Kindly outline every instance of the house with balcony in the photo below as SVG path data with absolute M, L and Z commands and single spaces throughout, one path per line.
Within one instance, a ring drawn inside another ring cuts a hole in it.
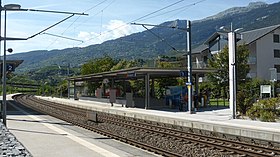
M 248 63 L 250 67 L 250 71 L 247 76 L 253 78 L 258 78 L 266 80 L 271 80 L 271 73 L 270 68 L 276 68 L 277 74 L 277 80 L 280 80 L 280 25 L 275 25 L 273 26 L 267 27 L 244 32 L 237 34 L 237 39 L 239 39 L 236 44 L 244 44 L 248 46 L 250 52 L 248 60 Z M 203 63 L 207 66 L 207 60 L 217 53 L 219 53 L 227 44 L 227 33 L 221 32 L 216 32 L 206 40 L 204 44 L 194 49 L 193 50 L 193 56 L 198 63 Z

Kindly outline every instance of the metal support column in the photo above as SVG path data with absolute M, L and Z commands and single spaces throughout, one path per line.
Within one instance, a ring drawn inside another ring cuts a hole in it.
M 68 88 L 68 99 L 70 99 L 70 80 L 68 80 L 68 86 L 67 84 Z M 70 63 L 68 63 L 67 72 L 67 76 L 70 77 Z
M 76 87 L 77 89 L 76 85 L 76 81 L 74 81 L 74 100 L 78 100 L 77 91 L 77 90 Z
M 199 100 L 198 101 L 199 96 L 198 98 L 199 94 L 199 84 L 198 86 L 199 82 L 199 78 L 198 74 L 195 74 L 195 89 L 196 97 L 194 101 L 195 101 L 196 109 L 198 108 L 198 104 Z
M 191 23 L 188 19 L 187 23 L 186 40 L 186 44 L 187 60 L 187 61 L 188 79 L 187 77 L 188 82 L 186 84 L 188 88 L 188 109 L 190 114 L 194 113 L 193 110 L 193 100 L 192 96 L 193 92 L 192 85 L 193 85 L 192 76 L 192 64 L 191 47 Z
M 4 18 L 5 16 L 4 25 L 4 45 L 3 60 L 2 79 L 3 77 L 3 96 L 2 101 L 3 109 L 2 113 L 3 112 L 3 123 L 6 127 L 7 126 L 6 119 L 6 115 L 7 117 L 6 112 L 7 107 L 6 104 L 6 19 L 7 13 L 5 12 L 7 12 L 5 8 L 4 10 L 5 14 Z
M 150 93 L 149 95 L 150 88 L 149 81 L 150 77 L 149 74 L 146 74 L 145 77 L 145 109 L 149 109 L 150 107 Z
M 1 59 L 1 54 L 2 48 L 1 50 L 2 44 L 2 36 L 1 31 L 2 33 L 2 26 L 1 28 L 2 24 L 2 17 L 1 19 L 2 15 L 1 16 L 2 11 L 1 8 L 2 10 L 2 0 L 0 0 L 0 57 Z M 3 116 L 3 98 L 2 101 L 0 109 L 0 115 L 1 113 L 0 117 L 2 120 Z M 1 71 L 2 75 L 3 75 L 3 74 Z
M 151 95 L 153 99 L 155 96 L 155 90 L 154 83 L 154 79 L 151 79 Z
M 111 79 L 111 88 L 114 89 L 114 79 Z
M 229 57 L 229 83 L 230 101 L 230 109 L 232 113 L 232 118 L 235 119 L 236 117 L 236 33 L 232 31 L 228 33 Z

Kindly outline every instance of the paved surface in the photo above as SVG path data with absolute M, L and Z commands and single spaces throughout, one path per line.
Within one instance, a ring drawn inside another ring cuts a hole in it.
M 34 111 L 24 109 L 20 109 L 17 105 L 12 106 L 12 111 L 8 111 L 7 122 L 10 132 L 14 134 L 19 141 L 27 148 L 34 157 L 91 157 L 123 157 L 146 156 L 148 157 L 159 156 L 154 154 L 120 142 L 103 136 L 79 127 L 72 125 L 68 123 L 52 117 L 47 115 L 39 114 Z
M 195 114 L 190 114 L 186 112 L 178 112 L 174 110 L 163 111 L 157 110 L 148 110 L 136 108 L 126 108 L 121 105 L 115 104 L 112 108 L 110 103 L 93 101 L 85 100 L 62 99 L 58 98 L 44 97 L 37 97 L 45 100 L 54 101 L 62 103 L 73 106 L 76 106 L 89 109 L 115 114 L 143 119 L 161 122 L 179 125 L 184 126 L 211 131 L 248 137 L 279 142 L 280 142 L 280 123 L 268 122 L 264 122 L 248 120 L 238 119 L 232 119 L 231 114 L 229 109 L 215 110 L 206 111 L 202 112 L 198 112 Z
M 7 128 L 6 128 L 2 122 L 0 122 L 0 155 L 1 157 L 16 156 L 21 156 L 30 157 L 32 156 L 20 142 L 16 139 L 14 135 L 9 132 Z

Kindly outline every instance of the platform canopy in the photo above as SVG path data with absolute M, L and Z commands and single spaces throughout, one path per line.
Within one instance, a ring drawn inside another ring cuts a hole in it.
M 187 69 L 185 68 L 162 69 L 160 68 L 154 68 L 134 67 L 136 68 L 131 68 L 113 71 L 99 73 L 87 75 L 84 75 L 73 77 L 68 78 L 68 81 L 74 81 L 74 100 L 78 99 L 77 96 L 76 87 L 76 83 L 80 83 L 85 81 L 98 82 L 102 81 L 103 82 L 106 80 L 111 82 L 112 84 L 117 80 L 131 80 L 144 79 L 145 85 L 143 88 L 145 89 L 145 109 L 151 108 L 150 107 L 150 79 L 167 78 L 183 77 L 187 77 Z M 196 83 L 196 91 L 198 91 L 198 77 L 202 77 L 207 73 L 217 71 L 214 69 L 192 69 L 192 74 L 195 78 Z M 153 89 L 153 84 L 152 87 Z
M 184 74 L 186 74 L 187 70 L 186 68 L 178 68 L 168 69 L 156 68 L 152 68 L 134 67 L 136 68 L 131 68 L 113 71 L 99 73 L 86 75 L 77 76 L 68 78 L 69 81 L 73 81 L 77 82 L 82 81 L 96 81 L 106 79 L 104 78 L 117 80 L 119 79 L 123 79 L 130 80 L 142 78 L 149 74 L 150 79 L 155 78 L 174 77 L 184 77 Z M 216 71 L 214 70 L 216 69 L 192 69 L 192 71 L 193 75 L 197 75 L 202 76 L 207 73 Z

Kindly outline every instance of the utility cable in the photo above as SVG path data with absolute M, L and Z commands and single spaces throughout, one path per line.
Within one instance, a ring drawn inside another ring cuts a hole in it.
M 157 10 L 148 14 L 136 19 L 137 20 L 134 20 L 130 22 L 129 23 L 137 21 L 149 16 L 161 11 L 175 5 L 184 1 L 186 0 L 181 0 L 179 1 L 178 1 L 167 6 Z
M 43 32 L 45 33 L 41 33 L 44 34 L 52 36 L 66 39 L 75 41 L 82 42 L 83 44 L 83 40 L 80 40 L 68 37 L 57 35 L 49 33 Z
M 28 39 L 32 38 L 42 33 L 55 26 L 61 23 L 70 18 L 74 16 L 76 14 L 73 14 L 69 16 L 58 22 L 54 24 L 39 32 L 27 38 Z
M 167 6 L 162 8 L 150 13 L 136 19 L 129 22 L 114 29 L 104 32 L 104 34 L 109 33 L 121 28 L 122 27 L 123 27 L 127 24 L 133 23 L 134 22 L 138 20 L 141 20 L 147 17 L 157 13 L 158 12 L 159 12 L 173 6 L 182 2 L 186 0 L 181 0 L 179 1 L 178 1 Z M 184 9 L 182 8 L 193 6 L 203 2 L 207 0 L 200 0 L 200 1 L 187 5 L 183 6 L 185 7 L 181 7 L 178 9 Z M 94 39 L 100 36 L 101 35 L 97 36 L 96 36 L 89 39 L 85 41 L 85 43 Z M 174 47 L 171 46 L 173 50 Z M 172 10 L 172 11 L 176 11 L 174 10 L 176 9 Z M 81 45 L 80 43 L 79 45 Z
M 82 16 L 78 16 L 67 28 L 60 34 L 63 35 L 76 21 Z M 102 4 L 108 0 L 105 0 L 101 2 L 86 10 L 83 12 L 87 12 Z M 47 49 L 52 45 L 59 39 L 57 37 L 57 39 L 53 41 L 50 45 L 48 45 L 46 49 Z
M 172 15 L 167 18 L 166 19 L 165 21 L 178 14 L 186 10 L 184 9 L 186 8 L 180 8 L 179 11 Z M 190 6 L 188 8 L 192 6 L 194 6 L 207 0 L 202 0 L 200 1 L 199 1 L 195 3 L 194 3 Z
M 101 19 L 100 30 L 100 35 L 102 33 L 102 29 L 103 21 L 103 11 L 102 9 L 101 15 Z
M 85 12 L 87 12 L 102 4 L 108 0 L 105 0 L 101 2 L 86 10 Z
M 159 39 L 163 42 L 165 43 L 174 50 L 178 52 L 178 50 L 170 44 L 163 38 L 156 34 L 145 26 L 146 25 L 142 25 L 142 27 L 143 27 L 148 31 Z
M 115 3 L 115 0 L 111 1 L 108 5 L 101 9 L 102 10 L 92 16 L 93 17 L 101 13 L 103 13 L 103 11 L 109 7 L 109 6 L 113 4 L 114 1 Z M 88 22 L 91 18 L 88 18 L 86 19 L 77 26 L 76 25 L 75 29 L 79 27 L 84 23 Z M 106 0 L 106 1 L 107 1 L 108 0 Z
M 207 0 L 201 0 L 197 2 L 194 2 L 196 3 L 186 5 L 172 10 L 167 11 L 161 14 L 155 15 L 154 16 L 142 19 L 141 21 L 146 20 L 160 16 L 173 12 L 180 10 L 184 10 L 185 9 L 198 4 L 203 2 Z M 176 15 L 178 14 L 177 12 Z M 180 12 L 182 11 L 178 11 Z M 173 14 L 172 16 L 174 16 Z
M 147 14 L 136 19 L 126 23 L 126 24 L 120 26 L 116 28 L 105 32 L 104 34 L 107 33 L 113 32 L 113 31 L 118 29 L 126 25 L 134 22 L 138 20 L 140 20 L 146 17 L 154 14 L 158 12 L 173 6 L 182 2 L 186 0 L 180 0 L 176 2 L 164 7 L 152 12 L 152 13 Z M 91 38 L 85 41 L 86 42 L 90 41 L 98 37 L 98 36 Z

